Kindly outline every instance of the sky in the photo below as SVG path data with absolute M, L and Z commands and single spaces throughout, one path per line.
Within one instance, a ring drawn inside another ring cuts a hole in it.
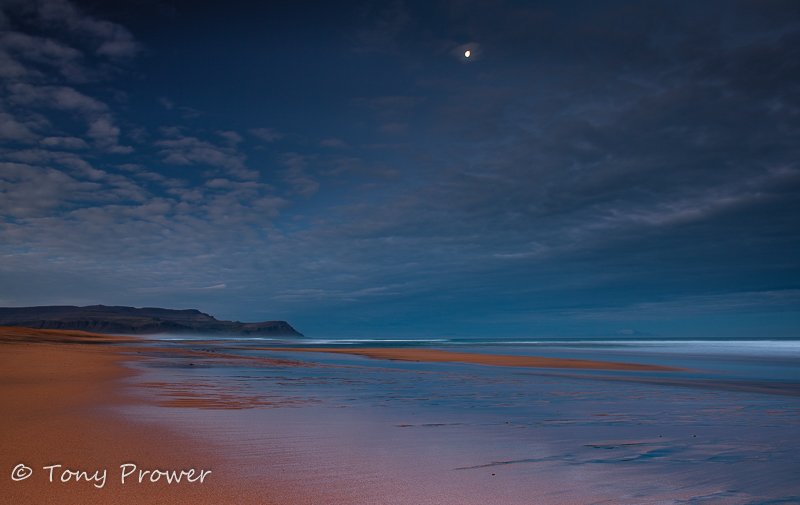
M 249 321 L 285 319 L 306 335 L 365 337 L 490 337 L 775 338 L 800 337 L 800 3 L 793 1 L 578 1 L 446 0 L 365 2 L 269 2 L 0 0 L 0 306 L 93 304 L 198 308 L 219 318 Z

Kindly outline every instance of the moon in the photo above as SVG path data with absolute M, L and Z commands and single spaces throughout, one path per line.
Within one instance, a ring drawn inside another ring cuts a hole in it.
M 467 58 L 469 58 L 471 56 L 471 52 L 470 50 L 466 50 L 464 53 L 464 57 Z

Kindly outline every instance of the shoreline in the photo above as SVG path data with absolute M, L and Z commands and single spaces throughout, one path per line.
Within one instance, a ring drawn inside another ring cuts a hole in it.
M 474 364 L 492 366 L 590 370 L 627 371 L 680 371 L 680 368 L 636 363 L 616 362 L 596 360 L 574 359 L 531 356 L 521 356 L 458 352 L 433 349 L 387 348 L 352 348 L 346 349 L 324 348 L 293 348 L 259 347 L 252 350 L 280 352 L 304 352 L 345 354 L 380 359 L 415 362 L 459 363 Z
M 649 503 L 706 496 L 738 475 L 752 475 L 760 463 L 755 458 L 770 450 L 770 477 L 745 480 L 733 503 L 749 503 L 754 495 L 777 500 L 795 495 L 789 477 L 796 458 L 781 441 L 797 434 L 792 399 L 752 394 L 769 392 L 766 383 L 725 381 L 724 375 L 698 379 L 695 375 L 659 373 L 667 368 L 635 363 L 498 355 L 421 348 L 270 348 L 250 354 L 219 345 L 172 345 L 133 338 L 67 331 L 0 327 L 0 494 L 11 504 L 175 504 L 344 505 L 389 503 L 528 504 L 532 496 L 541 504 L 612 502 Z M 437 363 L 429 366 L 378 366 L 364 358 Z M 675 461 L 702 465 L 703 479 L 678 471 Z M 35 472 L 30 479 L 13 483 L 12 471 L 22 462 Z M 582 485 L 564 487 L 578 464 L 584 474 Z M 450 366 L 446 363 L 468 363 L 510 368 Z M 677 360 L 664 362 L 680 368 L 695 363 Z M 736 476 L 726 462 L 737 457 Z M 612 359 L 635 359 L 635 355 L 619 354 Z M 337 354 L 354 354 L 360 358 L 344 360 Z M 662 475 L 669 476 L 675 486 L 665 484 Z M 328 353 L 303 355 L 282 352 Z M 610 374 L 590 371 L 621 370 Z
M 145 503 L 185 503 L 215 505 L 222 503 L 255 504 L 318 503 L 306 498 L 310 493 L 281 482 L 246 479 L 234 458 L 222 444 L 200 438 L 195 431 L 186 432 L 166 417 L 164 424 L 127 417 L 122 407 L 142 405 L 158 406 L 158 402 L 148 395 L 133 394 L 133 386 L 123 382 L 139 374 L 124 363 L 147 360 L 150 349 L 138 346 L 135 339 L 77 331 L 43 330 L 0 326 L 0 445 L 3 449 L 0 459 L 0 494 L 9 504 L 100 504 L 139 505 Z M 27 472 L 32 473 L 27 479 L 15 480 Z

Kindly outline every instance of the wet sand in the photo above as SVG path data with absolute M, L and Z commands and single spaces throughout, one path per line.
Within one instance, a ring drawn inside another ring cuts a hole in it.
M 122 362 L 148 358 L 137 356 L 143 349 L 135 347 L 133 339 L 73 331 L 42 330 L 2 327 L 0 331 L 0 459 L 0 495 L 6 504 L 101 504 L 190 503 L 194 504 L 245 503 L 318 503 L 325 491 L 309 493 L 285 487 L 280 482 L 244 481 L 235 460 L 212 442 L 192 438 L 177 426 L 164 427 L 123 418 L 114 408 L 143 401 L 128 394 L 122 382 L 135 373 Z M 195 470 L 195 480 L 205 470 L 212 470 L 202 481 L 167 484 L 162 476 L 156 483 L 150 483 L 146 474 L 143 483 L 137 482 L 140 470 Z M 12 480 L 12 472 L 19 463 L 34 470 L 29 478 L 19 481 Z M 137 470 L 122 484 L 123 464 L 137 464 Z M 89 472 L 79 478 L 67 476 L 67 482 L 60 482 L 65 469 Z M 52 482 L 49 470 L 43 467 L 57 464 L 63 467 L 53 469 Z M 107 471 L 105 481 L 101 480 L 103 468 Z M 204 406 L 199 399 L 194 406 Z
M 267 351 L 294 352 L 320 352 L 356 355 L 378 359 L 423 362 L 446 362 L 476 364 L 494 366 L 542 368 L 623 371 L 678 371 L 678 368 L 644 364 L 589 360 L 526 356 L 501 355 L 477 353 L 468 353 L 429 349 L 391 348 L 351 348 L 345 349 L 323 348 L 275 348 L 264 347 L 255 349 Z
M 789 475 L 796 466 L 796 401 L 785 394 L 770 394 L 778 385 L 756 389 L 738 383 L 736 389 L 718 387 L 721 374 L 712 380 L 687 373 L 646 373 L 682 369 L 624 362 L 503 355 L 415 348 L 261 348 L 232 346 L 230 341 L 178 343 L 66 331 L 0 328 L 0 497 L 13 504 L 188 503 L 382 505 L 621 503 L 657 503 L 698 500 L 741 505 L 767 501 L 788 503 L 798 495 Z M 135 463 L 140 468 L 213 470 L 204 484 L 120 483 L 120 464 Z M 86 482 L 49 483 L 43 466 L 53 464 L 84 470 L 108 469 L 108 480 L 101 490 Z M 22 483 L 9 478 L 16 464 L 25 463 L 36 472 Z M 659 363 L 695 369 L 697 363 L 683 358 Z M 339 353 L 397 362 L 343 359 Z M 607 355 L 611 359 L 638 361 L 634 355 Z M 612 369 L 619 373 L 589 373 Z

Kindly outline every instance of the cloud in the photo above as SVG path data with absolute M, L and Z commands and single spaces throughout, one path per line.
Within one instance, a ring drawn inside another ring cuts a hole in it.
M 151 273 L 134 281 L 136 285 L 162 283 L 168 278 L 184 283 L 188 277 L 171 275 L 188 268 L 196 269 L 195 290 L 218 290 L 227 286 L 216 279 L 203 280 L 223 259 L 232 269 L 246 251 L 264 246 L 261 233 L 253 234 L 254 225 L 263 230 L 289 202 L 275 195 L 271 186 L 253 181 L 238 181 L 230 179 L 212 179 L 205 185 L 196 186 L 162 177 L 146 177 L 152 173 L 142 166 L 126 165 L 125 172 L 136 179 L 94 168 L 75 154 L 42 150 L 13 153 L 18 159 L 27 159 L 31 163 L 1 162 L 0 171 L 0 233 L 9 240 L 0 245 L 0 257 L 12 257 L 0 269 L 0 277 L 6 278 L 14 272 L 28 272 L 34 285 L 49 269 L 40 261 L 45 251 L 58 251 L 60 269 L 76 274 L 102 271 L 109 278 L 133 280 L 141 268 Z M 20 247 L 32 252 L 30 256 L 14 254 Z
M 49 148 L 77 150 L 88 149 L 88 145 L 82 138 L 63 136 L 52 136 L 41 139 L 41 143 L 42 145 Z
M 230 145 L 234 147 L 243 141 L 243 137 L 235 131 L 218 131 L 217 134 L 221 137 Z
M 397 50 L 403 35 L 408 31 L 412 22 L 412 18 L 406 5 L 402 0 L 395 0 L 378 6 L 370 5 L 365 7 L 360 14 L 361 27 L 353 34 L 353 49 L 357 52 L 369 53 L 374 52 L 392 52 Z
M 19 163 L 0 162 L 0 214 L 4 217 L 9 217 L 15 219 L 22 219 L 47 215 L 51 211 L 68 202 L 80 201 L 90 197 L 91 193 L 102 188 L 98 184 L 86 181 L 82 182 L 58 170 Z
M 0 77 L 11 80 L 28 76 L 30 72 L 25 66 L 13 58 L 4 48 L 0 47 Z
M 332 138 L 325 138 L 320 141 L 320 146 L 330 148 L 344 148 L 348 145 L 342 140 L 338 138 L 330 137 Z
M 272 143 L 277 141 L 284 137 L 282 133 L 270 128 L 254 128 L 247 131 L 251 134 L 251 135 L 258 139 L 268 143 Z
M 236 145 L 219 146 L 192 136 L 183 135 L 176 131 L 167 131 L 167 138 L 158 141 L 154 144 L 159 147 L 161 156 L 166 163 L 181 165 L 194 165 L 199 164 L 222 168 L 232 175 L 242 179 L 256 179 L 260 176 L 257 171 L 248 169 L 245 164 L 246 157 L 236 149 Z
M 618 321 L 681 318 L 692 315 L 704 316 L 726 314 L 794 312 L 800 300 L 800 290 L 794 289 L 753 291 L 683 296 L 674 297 L 670 300 L 635 303 L 619 307 L 598 307 L 564 312 L 564 314 L 578 319 L 599 321 L 604 320 Z
M 120 133 L 120 129 L 114 125 L 111 119 L 107 116 L 103 116 L 92 120 L 90 123 L 87 135 L 94 140 L 100 146 L 114 153 L 129 153 L 134 150 L 128 146 L 120 146 L 118 143 Z
M 16 106 L 23 106 L 31 108 L 52 109 L 77 112 L 83 116 L 87 123 L 87 136 L 95 141 L 98 146 L 111 152 L 120 153 L 128 153 L 132 151 L 131 147 L 118 145 L 120 129 L 115 125 L 108 107 L 105 103 L 82 93 L 71 87 L 65 86 L 39 86 L 20 82 L 7 85 L 9 102 Z
M 144 101 L 175 120 L 172 128 L 117 98 L 121 93 L 149 92 L 117 73 L 122 60 L 142 49 L 124 28 L 87 16 L 64 2 L 4 3 L 6 29 L 0 37 L 0 135 L 9 143 L 0 150 L 0 282 L 5 299 L 70 298 L 60 283 L 104 299 L 91 302 L 214 303 L 228 311 L 259 314 L 268 299 L 270 310 L 318 318 L 317 329 L 413 325 L 428 331 L 459 327 L 466 333 L 497 321 L 497 331 L 538 331 L 540 319 L 593 326 L 640 310 L 656 319 L 691 303 L 727 314 L 791 305 L 767 294 L 797 282 L 798 150 L 798 28 L 778 5 L 762 10 L 741 3 L 724 12 L 698 4 L 675 10 L 660 2 L 645 6 L 587 6 L 583 12 L 534 4 L 474 1 L 442 4 L 440 28 L 432 35 L 412 5 L 400 2 L 365 8 L 350 39 L 361 72 L 387 68 L 387 78 L 371 80 L 365 93 L 358 72 L 322 93 L 313 120 L 292 122 L 295 135 L 264 127 L 234 131 L 236 108 L 224 122 L 217 113 L 188 121 L 189 110 L 156 92 Z M 459 65 L 450 53 L 464 40 L 480 41 L 481 65 Z M 274 117 L 296 112 L 289 102 Z M 212 302 L 223 284 L 230 295 Z M 341 116 L 325 115 L 338 107 L 348 108 Z M 227 106 L 222 94 L 209 97 Z M 392 60 L 375 56 L 390 51 Z
M 15 55 L 20 59 L 35 64 L 43 65 L 57 69 L 64 77 L 71 81 L 82 81 L 86 79 L 87 72 L 82 62 L 83 56 L 82 52 L 70 46 L 53 39 L 29 35 L 21 32 L 9 31 L 0 36 L 0 50 L 4 53 L 6 58 L 11 58 L 10 53 Z M 38 72 L 34 68 L 24 69 L 20 64 L 15 71 L 5 73 L 10 76 L 17 77 L 34 75 Z
M 284 181 L 289 184 L 292 192 L 307 198 L 312 196 L 317 193 L 320 187 L 320 183 L 307 173 L 308 157 L 293 152 L 287 153 L 283 156 L 282 162 L 287 168 L 284 174 Z
M 108 75 L 97 71 L 97 58 L 124 60 L 141 50 L 126 28 L 85 15 L 64 1 L 43 1 L 34 3 L 4 2 L 1 12 L 13 12 L 13 23 L 23 18 L 35 25 L 36 35 L 6 30 L 0 37 L 0 74 L 7 79 L 0 90 L 0 135 L 5 141 L 31 144 L 23 147 L 10 144 L 0 150 L 0 277 L 2 286 L 9 286 L 18 301 L 25 296 L 49 296 L 51 300 L 76 299 L 73 291 L 92 286 L 105 293 L 114 285 L 156 285 L 172 279 L 178 286 L 187 276 L 170 274 L 189 269 L 195 271 L 194 291 L 198 296 L 227 288 L 217 277 L 203 274 L 219 267 L 221 258 L 233 271 L 249 251 L 262 248 L 272 221 L 290 204 L 270 185 L 257 182 L 258 172 L 246 168 L 246 155 L 237 147 L 244 139 L 234 131 L 220 130 L 221 143 L 184 133 L 185 129 L 165 129 L 163 138 L 152 143 L 148 134 L 136 136 L 143 147 L 141 154 L 119 143 L 123 133 L 115 119 L 118 114 L 102 96 L 112 96 L 115 84 Z M 219 169 L 210 180 L 200 171 L 182 179 L 164 175 L 158 158 L 169 163 L 206 166 Z M 97 86 L 81 86 L 87 78 L 98 79 L 109 92 L 101 96 Z M 275 141 L 281 134 L 271 130 L 258 130 L 253 134 Z M 93 53 L 76 49 L 89 40 Z M 71 293 L 58 286 L 69 285 Z
M 87 117 L 93 117 L 107 112 L 108 108 L 105 103 L 84 94 L 71 87 L 63 86 L 40 86 L 23 83 L 13 83 L 8 86 L 9 96 L 9 101 L 15 105 L 19 105 L 50 108 L 61 110 L 77 112 Z
M 379 129 L 382 133 L 393 135 L 400 135 L 406 133 L 409 125 L 407 123 L 397 122 L 388 122 L 390 123 L 385 123 L 380 126 Z
M 364 105 L 373 110 L 384 115 L 393 115 L 403 114 L 426 101 L 424 97 L 408 95 L 385 95 L 376 97 L 364 98 L 358 98 L 353 101 L 359 105 Z
M 26 125 L 18 121 L 11 115 L 5 112 L 0 112 L 0 139 L 8 141 L 31 142 L 35 140 L 38 136 L 31 131 Z
M 41 21 L 47 25 L 65 29 L 77 36 L 87 36 L 92 38 L 96 41 L 95 53 L 113 59 L 129 58 L 134 56 L 140 52 L 141 46 L 127 29 L 120 25 L 104 20 L 100 20 L 83 13 L 67 0 L 39 0 L 33 2 L 30 6 Z
M 356 106 L 363 107 L 370 111 L 375 117 L 378 123 L 377 130 L 384 134 L 398 136 L 407 133 L 410 127 L 410 123 L 415 117 L 415 113 L 425 101 L 423 97 L 407 95 L 386 95 L 368 98 L 358 98 L 353 101 Z
M 76 85 L 105 77 L 94 59 L 78 48 L 88 40 L 94 41 L 96 54 L 116 59 L 132 56 L 138 51 L 138 44 L 126 29 L 116 24 L 85 15 L 67 0 L 39 0 L 32 2 L 9 0 L 0 6 L 7 23 L 23 27 L 18 30 L 8 30 L 0 34 L 0 73 L 10 79 L 3 88 L 1 98 L 6 104 L 3 132 L 19 141 L 36 139 L 31 130 L 38 130 L 48 138 L 40 144 L 45 147 L 86 148 L 72 139 L 71 147 L 56 139 L 76 138 L 76 135 L 64 135 L 73 128 L 70 120 L 60 117 L 56 126 L 49 114 L 52 110 L 75 113 L 82 117 L 87 127 L 85 136 L 94 140 L 96 146 L 109 152 L 120 154 L 130 153 L 133 148 L 119 144 L 120 129 L 115 123 L 113 112 L 105 102 L 78 89 Z M 18 120 L 13 124 L 7 115 L 13 113 Z
M 183 119 L 195 119 L 204 115 L 203 112 L 195 108 L 183 105 L 178 105 L 171 99 L 162 96 L 157 99 L 158 103 L 167 111 L 177 111 Z
M 402 288 L 407 287 L 401 283 L 396 285 L 376 286 L 352 290 L 332 289 L 291 289 L 280 292 L 271 297 L 272 300 L 283 301 L 299 301 L 306 302 L 310 300 L 323 301 L 335 301 L 338 303 L 343 303 L 355 302 L 377 298 L 394 296 L 402 293 Z

